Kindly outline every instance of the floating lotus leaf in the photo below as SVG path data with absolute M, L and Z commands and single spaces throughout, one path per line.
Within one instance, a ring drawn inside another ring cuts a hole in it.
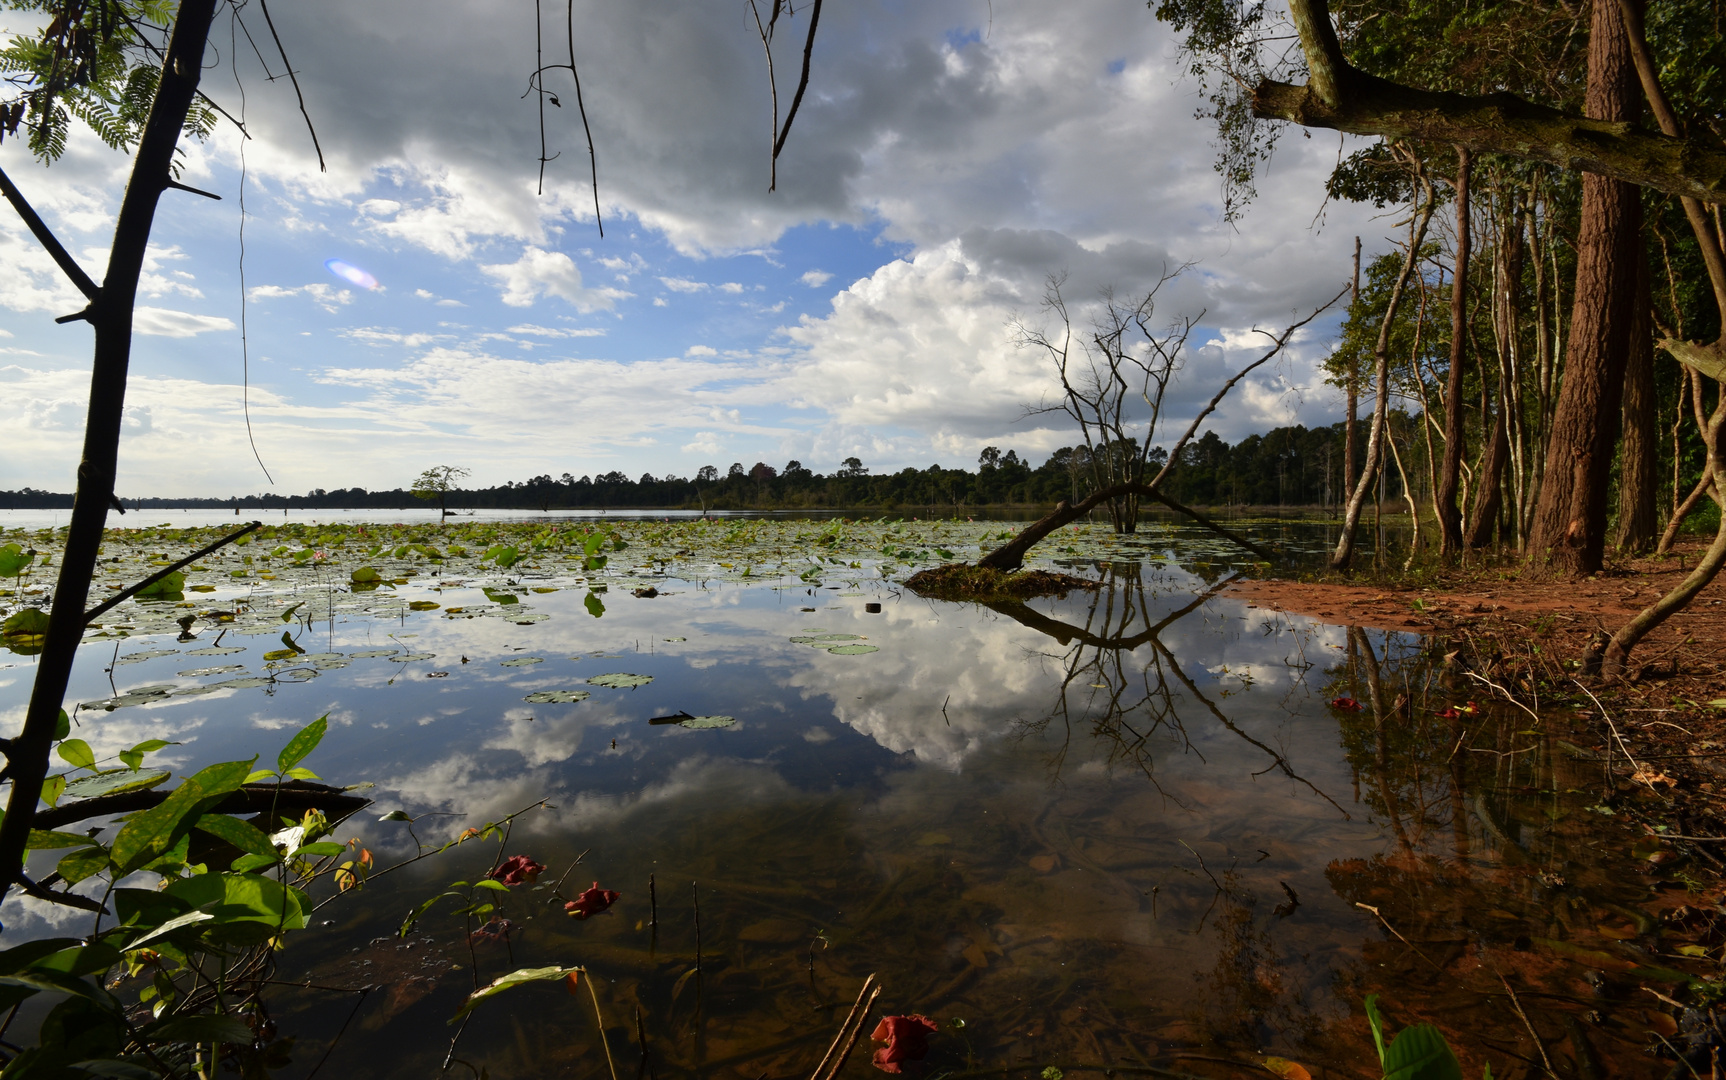
M 315 667 L 307 666 L 302 666 L 286 669 L 276 673 L 275 677 L 278 682 L 306 682 L 318 676 L 319 672 Z
M 238 678 L 217 683 L 211 684 L 212 688 L 220 688 L 237 689 L 252 688 L 271 685 L 272 679 L 254 676 Z
M 621 689 L 631 689 L 648 684 L 653 681 L 653 676 L 619 673 L 608 673 L 592 677 L 586 680 L 589 684 Z
M 730 727 L 736 723 L 736 718 L 731 716 L 717 715 L 713 716 L 696 716 L 680 721 L 678 727 L 694 730 L 716 729 Z
M 152 788 L 169 779 L 171 772 L 166 770 L 148 770 L 137 772 L 127 769 L 119 769 L 73 780 L 66 785 L 63 795 L 78 798 L 90 798 L 98 796 Z
M 510 613 L 502 616 L 516 625 L 529 625 L 549 620 L 550 614 L 533 612 L 520 614 Z
M 177 650 L 167 649 L 154 649 L 120 656 L 114 663 L 117 665 L 137 663 L 165 656 L 176 655 Z
M 245 669 L 245 665 L 241 664 L 200 668 L 177 672 L 180 677 L 200 677 L 223 674 L 227 674 Z
M 512 667 L 525 667 L 545 662 L 543 657 L 516 657 L 501 662 L 501 666 Z
M 571 703 L 583 701 L 591 696 L 590 692 L 582 690 L 551 690 L 536 692 L 528 695 L 522 700 L 532 703 Z
M 350 658 L 355 659 L 374 658 L 391 657 L 396 655 L 400 650 L 390 649 L 384 649 L 382 650 L 368 650 L 355 652 L 348 654 Z
M 829 654 L 852 655 L 857 655 L 878 652 L 878 647 L 861 644 L 848 644 L 825 649 Z
M 304 662 L 316 662 L 322 660 L 336 660 L 345 659 L 344 654 L 337 652 L 323 652 L 319 653 L 305 653 L 299 658 Z
M 414 662 L 432 659 L 436 657 L 436 654 L 431 652 L 414 652 L 389 657 L 396 662 Z
M 427 601 L 412 601 L 407 605 L 410 611 L 426 611 L 439 609 L 441 605 L 435 602 Z
M 343 668 L 350 666 L 351 662 L 348 658 L 342 658 L 338 659 L 320 659 L 311 661 L 313 667 L 323 670 L 331 670 Z

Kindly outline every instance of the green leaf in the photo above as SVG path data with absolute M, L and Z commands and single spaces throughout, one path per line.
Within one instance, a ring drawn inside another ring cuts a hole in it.
M 49 626 L 49 616 L 37 608 L 26 607 L 0 622 L 0 636 L 40 636 L 46 634 Z
M 269 770 L 255 770 L 245 778 L 244 783 L 248 785 L 262 782 L 277 778 L 277 773 Z
M 545 967 L 521 969 L 499 977 L 488 985 L 471 993 L 462 1006 L 449 1022 L 454 1023 L 460 1020 L 475 1008 L 483 1000 L 528 982 L 560 980 L 581 969 L 577 967 Z
M 284 630 L 282 634 L 281 639 L 285 649 L 289 650 L 293 654 L 302 654 L 306 651 L 300 647 L 292 640 L 290 631 Z
M 137 592 L 136 596 L 142 598 L 177 598 L 183 593 L 186 576 L 184 572 L 176 570 Z
M 45 778 L 42 788 L 41 797 L 50 807 L 57 806 L 59 799 L 66 789 L 67 783 L 65 775 L 54 775 Z
M 297 856 L 308 857 L 324 857 L 342 854 L 346 849 L 346 845 L 331 841 L 324 841 L 306 844 L 300 847 L 296 853 Z
M 29 850 L 50 850 L 97 845 L 97 841 L 84 834 L 30 829 L 26 846 Z
M 278 756 L 278 769 L 286 773 L 311 753 L 319 744 L 327 731 L 327 713 L 297 733 L 280 752 Z
M 57 870 L 68 884 L 75 884 L 99 873 L 108 867 L 110 860 L 110 853 L 107 848 L 97 846 L 74 851 L 62 857 L 57 865 Z
M 378 821 L 392 821 L 413 822 L 415 819 L 410 816 L 403 810 L 397 809 L 379 818 Z
M 16 543 L 0 544 L 0 577 L 18 577 L 34 560 L 35 554 L 33 550 L 27 551 Z
M 84 740 L 78 739 L 64 739 L 57 748 L 57 754 L 63 760 L 77 768 L 93 768 L 96 760 L 92 750 Z
M 590 615 L 596 618 L 602 617 L 605 612 L 605 608 L 597 593 L 590 591 L 584 601 L 584 606 Z
M 196 821 L 195 828 L 225 841 L 246 853 L 270 856 L 273 862 L 276 851 L 268 836 L 248 822 L 225 814 L 204 814 Z
M 167 920 L 146 934 L 130 942 L 126 947 L 129 951 L 141 947 L 147 942 L 166 935 L 184 927 L 214 920 L 217 917 L 203 910 L 194 910 Z
M 61 709 L 58 715 L 54 737 L 56 741 L 65 739 L 70 734 L 71 726 L 70 718 L 64 709 Z
M 509 891 L 508 887 L 501 882 L 493 879 L 482 879 L 473 883 L 477 887 L 486 888 L 505 892 Z
M 405 918 L 398 931 L 398 936 L 405 938 L 415 923 L 429 911 L 440 900 L 447 897 L 453 897 L 457 899 L 465 899 L 462 894 L 450 890 L 423 901 Z
M 176 1016 L 144 1028 L 139 1033 L 153 1042 L 214 1043 L 251 1044 L 253 1033 L 244 1022 L 234 1017 L 217 1015 Z
M 381 581 L 381 576 L 375 568 L 368 566 L 363 566 L 353 571 L 350 575 L 351 582 L 358 584 L 376 583 Z
M 1399 1033 L 1387 1049 L 1383 1060 L 1385 1080 L 1462 1080 L 1462 1072 L 1457 1058 L 1437 1028 L 1430 1024 L 1423 1023 L 1410 1026 Z
M 1380 1061 L 1384 1066 L 1386 1049 L 1383 1033 L 1383 1020 L 1377 1008 L 1378 996 L 1370 993 L 1365 999 L 1364 1006 Z
M 207 767 L 185 780 L 160 805 L 135 815 L 120 829 L 112 844 L 113 860 L 122 873 L 128 873 L 152 861 L 170 849 L 201 815 L 242 784 L 252 767 L 254 761 L 220 763 Z
M 281 621 L 285 623 L 293 621 L 293 613 L 299 608 L 303 606 L 303 601 L 291 605 L 283 610 L 280 616 Z
M 278 933 L 304 928 L 310 904 L 304 893 L 284 886 L 268 877 L 254 874 L 223 874 L 213 873 L 178 879 L 164 890 L 165 894 L 216 916 L 217 925 L 211 928 L 210 935 L 242 943 L 256 943 Z
M 303 767 L 296 767 L 286 771 L 283 775 L 291 779 L 306 780 L 318 780 L 322 778 L 319 775 Z

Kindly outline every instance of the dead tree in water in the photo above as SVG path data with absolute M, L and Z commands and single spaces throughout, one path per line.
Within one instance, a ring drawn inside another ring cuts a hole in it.
M 1022 566 L 1025 554 L 1038 542 L 1056 530 L 1087 515 L 1096 507 L 1110 500 L 1126 496 L 1157 501 L 1269 561 L 1276 561 L 1272 553 L 1228 530 L 1196 511 L 1181 505 L 1163 494 L 1160 490 L 1203 421 L 1210 416 L 1233 387 L 1249 374 L 1280 354 L 1296 333 L 1349 292 L 1346 285 L 1334 297 L 1276 335 L 1264 330 L 1255 331 L 1271 338 L 1271 345 L 1263 354 L 1229 379 L 1198 414 L 1170 451 L 1166 462 L 1150 481 L 1125 481 L 1093 491 L 1089 496 L 1075 503 L 1061 502 L 1053 512 L 1024 529 L 1008 542 L 980 559 L 977 565 L 1000 570 L 1014 570 Z
M 1164 273 L 1142 299 L 1130 307 L 1116 303 L 1112 290 L 1104 289 L 1102 312 L 1088 333 L 1076 336 L 1062 290 L 1064 275 L 1049 276 L 1042 309 L 1060 319 L 1058 333 L 1016 324 L 1018 345 L 1043 350 L 1054 368 L 1064 392 L 1057 403 L 1044 402 L 1026 410 L 1027 416 L 1061 412 L 1078 423 L 1096 489 L 1143 484 L 1166 390 L 1182 366 L 1187 339 L 1203 313 L 1175 318 L 1161 333 L 1151 328 L 1158 292 L 1192 265 L 1186 264 Z M 1116 533 L 1135 533 L 1141 497 L 1131 490 L 1106 500 Z M 1138 398 L 1149 412 L 1142 421 L 1135 417 Z M 1142 426 L 1143 437 L 1132 434 Z

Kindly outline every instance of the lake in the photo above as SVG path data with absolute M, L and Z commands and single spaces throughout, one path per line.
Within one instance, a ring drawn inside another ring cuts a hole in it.
M 330 900 L 281 955 L 272 1021 L 301 1040 L 284 1075 L 305 1076 L 337 1037 L 327 1068 L 345 1075 L 424 1077 L 444 1066 L 496 1076 L 611 1076 L 607 1063 L 637 1076 L 787 1077 L 811 1074 L 870 974 L 883 988 L 873 1013 L 930 1016 L 930 1075 L 1098 1067 L 1219 1077 L 1257 1070 L 1268 1053 L 1347 1075 L 1378 1076 L 1361 1001 L 1377 993 L 1393 1027 L 1433 1019 L 1452 1037 L 1466 1072 L 1663 1075 L 1644 1048 L 1677 1031 L 1665 997 L 1708 994 L 1714 967 L 1659 945 L 1660 897 L 1686 896 L 1682 865 L 1631 875 L 1630 848 L 1585 722 L 1569 706 L 1534 720 L 1444 666 L 1445 643 L 1257 610 L 1220 589 L 1251 558 L 1204 532 L 1158 519 L 1130 538 L 1083 526 L 1045 541 L 1035 564 L 1099 580 L 1102 587 L 1024 602 L 958 604 L 920 598 L 901 584 L 911 569 L 976 556 L 1013 530 L 999 522 L 687 520 L 432 524 L 306 523 L 273 529 L 197 564 L 178 595 L 120 605 L 93 626 L 72 679 L 76 734 L 105 759 L 149 738 L 173 742 L 149 759 L 179 772 L 276 750 L 294 731 L 327 714 L 331 731 L 305 764 L 331 785 L 361 785 L 374 803 L 339 829 L 388 864 L 517 811 L 505 845 L 476 839 Z M 435 906 L 401 937 L 403 917 L 450 882 L 480 878 L 506 855 L 528 855 L 549 869 L 508 896 L 496 940 Z M 111 535 L 105 582 L 133 581 L 215 533 L 156 527 Z M 555 983 L 529 985 L 479 1007 L 465 1026 L 447 1023 L 471 989 L 515 967 L 586 964 L 599 1008 Z M 87 929 L 89 914 L 13 897 L 1 911 L 10 938 Z M 1328 525 L 1246 520 L 1236 527 L 1310 560 L 1329 544 Z M 0 652 L 0 726 L 18 727 L 30 688 L 31 658 Z M 561 903 L 593 883 L 621 894 L 610 911 L 576 921 Z M 52 580 L 39 565 L 8 585 L 10 611 Z M 872 1017 L 843 1072 L 868 1077 Z M 0 544 L 49 541 L 15 528 Z

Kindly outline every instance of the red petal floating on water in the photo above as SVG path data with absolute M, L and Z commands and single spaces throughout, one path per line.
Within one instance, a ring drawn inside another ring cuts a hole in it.
M 534 883 L 546 867 L 527 856 L 518 855 L 510 858 L 490 872 L 487 876 L 508 886 L 513 886 L 523 883 Z
M 585 919 L 608 910 L 621 897 L 619 892 L 600 888 L 595 881 L 590 888 L 582 892 L 576 900 L 565 903 L 566 914 L 578 919 Z
M 886 1042 L 885 1046 L 877 1050 L 873 1056 L 872 1063 L 875 1067 L 889 1073 L 899 1074 L 907 1071 L 903 1063 L 920 1062 L 928 1052 L 927 1036 L 939 1030 L 937 1024 L 920 1013 L 907 1016 L 884 1016 L 870 1037 L 874 1040 Z

